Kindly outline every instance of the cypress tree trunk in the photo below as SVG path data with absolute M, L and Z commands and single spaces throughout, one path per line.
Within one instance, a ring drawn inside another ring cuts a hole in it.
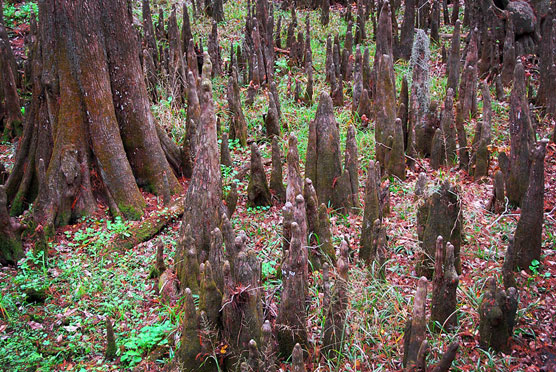
M 139 59 L 139 44 L 132 22 L 131 9 L 127 0 L 45 0 L 39 4 L 39 25 L 37 42 L 34 46 L 32 66 L 33 98 L 25 122 L 25 131 L 17 152 L 16 164 L 6 186 L 7 200 L 12 200 L 11 213 L 18 214 L 34 200 L 34 217 L 37 224 L 49 229 L 56 225 L 62 225 L 97 209 L 96 196 L 103 196 L 113 214 L 122 214 L 128 218 L 140 218 L 146 205 L 138 186 L 160 194 L 165 188 L 162 175 L 166 172 L 170 191 L 179 191 L 179 185 L 164 154 L 153 117 Z

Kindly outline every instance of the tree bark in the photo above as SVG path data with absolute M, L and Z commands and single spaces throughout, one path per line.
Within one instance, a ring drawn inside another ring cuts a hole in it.
M 95 198 L 100 190 L 114 214 L 122 214 L 128 218 L 139 218 L 143 213 L 145 202 L 138 186 L 161 195 L 165 190 L 162 173 L 168 174 L 167 187 L 176 192 L 180 187 L 164 154 L 152 113 L 139 58 L 139 44 L 132 23 L 130 8 L 127 0 L 103 1 L 81 0 L 46 0 L 39 5 L 39 31 L 32 64 L 33 98 L 26 120 L 25 131 L 19 147 L 15 166 L 6 187 L 8 200 L 12 200 L 11 214 L 21 213 L 28 203 L 35 201 L 34 218 L 37 224 L 48 228 L 69 223 L 79 217 L 90 213 L 98 207 Z M 44 166 L 44 173 L 40 168 L 41 162 Z
M 20 102 L 17 90 L 17 81 L 19 77 L 14 57 L 5 28 L 0 18 L 0 128 L 3 140 L 9 140 L 16 136 L 21 135 L 22 129 L 22 118 L 20 110 Z M 2 11 L 2 7 L 0 3 L 0 15 Z

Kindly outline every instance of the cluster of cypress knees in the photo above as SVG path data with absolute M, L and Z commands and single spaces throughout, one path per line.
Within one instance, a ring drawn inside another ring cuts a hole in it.
M 518 226 L 508 248 L 503 269 L 504 290 L 498 287 L 496 278 L 489 278 L 480 308 L 480 345 L 509 353 L 518 300 L 513 271 L 540 257 L 543 216 L 544 160 L 547 140 L 536 140 L 527 93 L 527 81 L 523 65 L 516 57 L 516 37 L 510 11 L 503 11 L 490 1 L 466 2 L 464 24 L 470 27 L 462 57 L 458 1 L 451 18 L 444 13 L 446 22 L 455 25 L 449 50 L 442 51 L 448 77 L 444 105 L 429 100 L 429 36 L 439 42 L 440 1 L 429 8 L 410 0 L 405 2 L 404 22 L 398 38 L 393 5 L 385 0 L 377 10 L 375 1 L 358 1 L 354 33 L 350 6 L 345 9 L 348 26 L 342 52 L 338 35 L 326 42 L 326 78 L 331 90 L 320 94 L 316 116 L 310 123 L 305 163 L 305 179 L 301 174 L 297 138 L 289 135 L 287 157 L 287 188 L 283 183 L 280 137 L 288 128 L 281 115 L 273 69 L 275 53 L 288 53 L 290 65 L 305 69 L 307 79 L 304 93 L 298 79 L 292 89 L 297 103 L 313 104 L 313 73 L 309 17 L 298 35 L 295 7 L 287 31 L 287 42 L 282 46 L 281 17 L 274 26 L 273 4 L 262 0 L 248 6 L 243 45 L 230 48 L 230 59 L 223 69 L 214 21 L 207 52 L 192 41 L 186 6 L 182 32 L 187 58 L 176 61 L 170 56 L 180 55 L 173 12 L 169 20 L 170 52 L 163 51 L 167 73 L 175 79 L 188 104 L 188 157 L 196 159 L 186 200 L 181 238 L 176 253 L 175 276 L 163 276 L 168 299 L 181 292 L 185 297 L 181 344 L 176 358 L 183 370 L 212 370 L 218 356 L 228 368 L 245 371 L 276 370 L 277 359 L 290 357 L 294 371 L 304 371 L 304 350 L 310 347 L 307 327 L 308 267 L 322 271 L 323 311 L 326 319 L 322 331 L 320 351 L 327 358 L 342 349 L 346 331 L 346 312 L 348 305 L 348 265 L 354 254 L 345 239 L 337 250 L 333 247 L 327 204 L 347 214 L 359 208 L 358 159 L 354 125 L 348 126 L 343 167 L 341 158 L 339 126 L 334 117 L 333 107 L 346 105 L 345 84 L 350 85 L 352 110 L 359 114 L 362 128 L 375 121 L 376 159 L 367 168 L 359 258 L 366 265 L 377 263 L 379 277 L 385 277 L 387 230 L 382 218 L 390 213 L 387 174 L 405 180 L 407 168 L 415 168 L 418 157 L 429 157 L 432 169 L 450 166 L 458 159 L 460 168 L 480 180 L 489 176 L 492 110 L 487 78 L 496 83 L 497 100 L 507 100 L 502 87 L 512 85 L 510 100 L 510 153 L 499 153 L 499 170 L 493 175 L 494 192 L 488 208 L 499 214 L 505 210 L 507 201 L 522 208 Z M 439 332 L 449 332 L 458 325 L 456 290 L 461 272 L 462 216 L 458 187 L 445 180 L 436 188 L 427 187 L 427 175 L 419 174 L 414 195 L 419 204 L 417 230 L 422 250 L 415 263 L 419 279 L 412 314 L 405 329 L 403 366 L 408 370 L 427 370 L 426 303 L 428 278 L 432 280 L 431 319 Z M 266 135 L 272 142 L 272 169 L 269 186 L 257 144 L 251 143 L 250 179 L 247 191 L 248 203 L 253 206 L 271 205 L 274 199 L 283 204 L 282 294 L 277 314 L 268 314 L 261 284 L 261 266 L 243 231 L 236 235 L 229 221 L 238 198 L 235 184 L 222 204 L 221 180 L 216 178 L 220 164 L 232 165 L 228 139 L 237 139 L 241 145 L 247 145 L 247 127 L 240 103 L 239 85 L 247 85 L 247 105 L 252 105 L 255 95 L 265 87 L 270 108 L 264 117 Z M 221 125 L 215 116 L 210 87 L 210 76 L 227 73 L 229 77 L 227 94 L 230 116 L 228 133 L 221 133 L 220 160 L 216 141 Z M 362 53 L 358 44 L 365 39 L 365 23 L 375 11 L 376 55 L 371 69 L 369 49 Z M 396 95 L 393 61 L 398 58 L 409 59 L 412 71 L 411 90 L 405 76 L 400 95 Z M 464 127 L 465 121 L 477 114 L 477 93 L 479 86 L 483 102 L 483 115 L 476 125 L 474 138 L 469 147 Z M 550 8 L 542 21 L 542 39 L 535 45 L 541 50 L 552 50 L 552 12 Z M 454 341 L 432 371 L 448 371 L 460 343 Z M 550 80 L 543 79 L 536 99 L 552 114 L 554 110 L 553 98 L 544 93 Z M 303 6 L 322 9 L 321 23 L 329 22 L 329 1 Z M 541 74 L 553 74 L 553 62 L 543 56 Z M 214 351 L 217 345 L 228 345 L 224 355 Z M 336 266 L 334 284 L 330 283 L 330 266 Z M 202 215 L 203 227 L 192 229 Z M 199 307 L 194 305 L 193 294 L 199 295 Z M 527 43 L 519 49 L 525 54 Z
M 182 148 L 173 149 L 172 167 L 191 179 L 185 198 L 184 216 L 173 268 L 164 268 L 160 246 L 157 263 L 160 273 L 160 295 L 169 302 L 184 295 L 180 347 L 175 358 L 182 371 L 213 370 L 219 361 L 230 370 L 252 371 L 275 370 L 279 359 L 291 358 L 294 371 L 305 371 L 304 358 L 310 345 L 307 318 L 309 267 L 322 271 L 323 310 L 325 319 L 319 352 L 330 358 L 343 348 L 347 327 L 349 264 L 357 256 L 362 265 L 377 265 L 379 277 L 385 278 L 387 227 L 384 218 L 391 212 L 387 176 L 405 180 L 408 169 L 417 170 L 420 158 L 429 158 L 432 169 L 455 166 L 482 182 L 489 178 L 492 115 L 488 80 L 496 85 L 496 100 L 509 101 L 510 151 L 498 154 L 498 169 L 492 176 L 494 191 L 488 208 L 495 213 L 505 212 L 508 202 L 521 208 L 521 217 L 506 252 L 502 275 L 504 290 L 497 285 L 497 278 L 489 278 L 480 308 L 480 345 L 508 353 L 519 299 L 513 270 L 527 267 L 540 256 L 543 218 L 544 164 L 547 140 L 537 140 L 537 126 L 529 104 L 533 101 L 549 115 L 556 115 L 554 47 L 556 3 L 545 9 L 522 9 L 511 2 L 465 1 L 463 23 L 459 19 L 459 1 L 454 2 L 451 17 L 446 1 L 406 0 L 401 28 L 396 23 L 401 1 L 358 0 L 354 22 L 350 4 L 343 15 L 348 23 L 342 50 L 339 36 L 327 36 L 325 74 L 330 91 L 320 93 L 316 115 L 309 125 L 304 178 L 301 173 L 297 139 L 289 134 L 286 159 L 287 187 L 283 184 L 281 138 L 289 130 L 283 118 L 273 68 L 277 52 L 287 55 L 289 64 L 306 71 L 305 90 L 298 79 L 287 86 L 299 104 L 312 104 L 314 97 L 310 21 L 299 27 L 295 6 L 321 10 L 321 23 L 329 23 L 330 1 L 281 2 L 283 7 L 292 9 L 285 45 L 282 41 L 282 17 L 275 23 L 274 4 L 266 0 L 248 1 L 243 45 L 231 45 L 229 60 L 223 63 L 218 38 L 218 22 L 224 18 L 222 0 L 193 3 L 193 13 L 204 12 L 213 19 L 207 50 L 194 42 L 187 6 L 183 7 L 181 36 L 174 8 L 165 27 L 162 10 L 155 30 L 148 1 L 143 0 L 143 18 L 141 63 L 152 100 L 157 100 L 156 87 L 162 79 L 170 83 L 176 102 L 187 103 L 187 131 Z M 462 211 L 459 187 L 447 181 L 428 188 L 426 173 L 419 174 L 414 193 L 418 203 L 417 230 L 422 250 L 416 259 L 418 282 L 412 313 L 404 332 L 404 369 L 427 371 L 426 304 L 428 280 L 432 280 L 431 321 L 441 325 L 437 331 L 448 332 L 458 326 L 456 290 L 462 269 Z M 282 205 L 282 291 L 277 314 L 271 314 L 265 304 L 261 280 L 261 265 L 244 232 L 235 233 L 230 222 L 239 195 L 235 184 L 224 198 L 219 165 L 232 165 L 228 140 L 237 140 L 241 146 L 248 146 L 247 126 L 240 99 L 240 86 L 247 86 L 245 104 L 252 105 L 257 94 L 268 96 L 268 111 L 264 116 L 264 130 L 272 145 L 270 185 L 257 144 L 251 141 L 250 179 L 247 192 L 249 206 L 271 205 L 275 201 Z M 334 116 L 334 107 L 350 104 L 362 128 L 374 125 L 377 159 L 368 163 L 363 204 L 359 199 L 359 167 L 354 125 L 348 126 L 343 161 L 340 146 L 340 127 Z M 443 104 L 430 100 L 430 41 L 438 42 L 442 14 L 445 23 L 455 26 L 449 48 L 441 47 L 448 78 Z M 0 27 L 2 88 L 3 134 L 15 135 L 22 117 L 9 111 L 17 83 L 4 30 Z M 356 256 L 345 238 L 337 249 L 333 245 L 327 204 L 346 214 L 364 208 L 359 251 Z M 211 79 L 217 75 L 227 75 L 228 131 L 224 132 L 215 113 Z M 535 97 L 520 57 L 527 53 L 539 54 L 540 85 Z M 21 228 L 9 214 L 3 185 L 0 189 L 0 231 L 11 237 Z M 398 96 L 393 63 L 399 58 L 411 61 L 411 85 L 405 77 Z M 481 93 L 484 115 L 477 121 L 472 142 L 466 139 L 465 122 L 477 115 L 477 91 Z M 377 47 L 371 68 L 369 49 L 360 51 L 370 18 Z M 460 344 L 452 343 L 433 371 L 448 371 Z M 112 324 L 108 322 L 108 356 L 114 353 Z M 531 10 L 535 16 L 532 28 L 519 17 Z M 463 39 L 463 55 L 461 24 L 471 29 Z M 503 88 L 511 86 L 509 99 Z M 0 184 L 6 175 L 0 169 Z M 331 284 L 331 268 L 336 280 Z

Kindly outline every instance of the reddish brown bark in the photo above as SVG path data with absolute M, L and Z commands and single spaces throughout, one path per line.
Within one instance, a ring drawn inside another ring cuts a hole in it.
M 22 118 L 20 110 L 20 102 L 17 87 L 18 74 L 13 54 L 5 28 L 0 18 L 0 131 L 4 140 L 8 140 L 21 134 L 22 128 Z M 2 7 L 0 3 L 0 14 L 2 11 Z
M 183 222 L 184 226 L 188 224 L 199 227 L 194 230 L 193 234 L 197 251 L 203 261 L 204 255 L 208 253 L 210 245 L 210 233 L 217 227 L 220 220 L 220 210 L 222 203 L 222 194 L 220 165 L 218 150 L 215 109 L 212 97 L 212 85 L 210 81 L 211 71 L 210 59 L 205 51 L 203 70 L 203 78 L 200 89 L 199 98 L 201 109 L 197 131 L 198 145 L 194 167 L 190 184 L 186 194 L 185 207 Z
M 142 215 L 145 204 L 138 185 L 162 194 L 166 186 L 162 176 L 166 171 L 168 184 L 172 191 L 178 191 L 179 185 L 164 154 L 153 117 L 139 59 L 139 45 L 126 1 L 51 0 L 40 3 L 38 41 L 34 48 L 32 67 L 33 99 L 28 115 L 26 128 L 19 150 L 14 171 L 7 185 L 8 200 L 12 200 L 12 213 L 18 213 L 37 196 L 34 211 L 35 223 L 47 227 L 65 224 L 96 209 L 95 192 L 100 190 L 114 214 L 121 214 L 129 218 L 137 218 Z M 39 158 L 44 160 L 44 172 L 39 172 Z

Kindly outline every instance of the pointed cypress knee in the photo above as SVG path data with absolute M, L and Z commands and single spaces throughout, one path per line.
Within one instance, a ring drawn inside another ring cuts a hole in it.
M 286 190 L 283 184 L 282 163 L 281 154 L 278 140 L 277 136 L 272 139 L 272 168 L 270 182 L 270 191 L 273 196 L 277 199 L 279 203 L 284 203 L 286 200 Z
M 202 362 L 197 356 L 202 352 L 202 346 L 199 337 L 200 330 L 199 317 L 196 310 L 191 290 L 187 287 L 184 291 L 185 298 L 184 303 L 184 309 L 181 320 L 181 344 L 176 354 L 179 363 L 183 371 L 197 371 Z
M 228 261 L 224 265 L 225 287 L 222 302 L 222 318 L 224 338 L 228 341 L 237 355 L 242 354 L 248 347 L 250 340 L 261 341 L 262 334 L 261 329 L 263 322 L 261 291 L 261 264 L 255 252 L 251 249 L 246 249 L 245 240 L 238 236 L 236 240 L 241 247 L 233 265 L 233 273 L 230 273 L 227 267 Z
M 446 95 L 442 112 L 441 122 L 442 138 L 444 153 L 442 157 L 443 161 L 442 164 L 450 165 L 455 164 L 457 152 L 456 140 L 457 136 L 456 128 L 453 110 L 454 110 L 454 91 L 452 88 L 448 88 Z
M 373 225 L 376 219 L 379 219 L 380 215 L 379 192 L 379 181 L 376 168 L 374 161 L 371 161 L 367 171 L 367 178 L 365 186 L 364 210 L 360 243 L 359 258 L 368 264 L 375 259 L 375 252 L 372 251 L 374 237 L 373 234 Z
M 331 82 L 331 75 L 336 73 L 335 72 L 333 68 L 333 61 L 332 40 L 330 35 L 328 35 L 326 45 L 325 71 L 325 81 L 329 83 Z
M 416 36 L 413 45 L 412 54 L 410 63 L 412 71 L 412 78 L 411 91 L 409 105 L 409 118 L 408 137 L 407 152 L 409 156 L 414 157 L 418 154 L 424 156 L 430 152 L 427 145 L 427 137 L 425 133 L 425 116 L 429 110 L 430 98 L 429 86 L 430 82 L 429 62 L 430 58 L 430 44 L 427 34 L 422 30 L 417 30 Z
M 357 107 L 357 112 L 361 121 L 362 128 L 367 128 L 372 117 L 372 106 L 368 91 L 367 89 L 363 89 L 359 102 L 358 109 Z
M 461 274 L 461 266 L 460 253 L 462 225 L 461 206 L 458 190 L 447 180 L 442 183 L 439 190 L 429 196 L 423 204 L 418 208 L 417 217 L 417 229 L 418 237 L 421 242 L 421 251 L 419 255 L 416 270 L 418 274 L 431 278 L 435 267 L 434 262 L 436 247 L 436 240 L 439 235 L 444 236 L 444 247 L 449 240 L 453 245 L 455 254 L 455 264 L 457 272 Z
M 253 339 L 249 341 L 248 348 L 249 352 L 248 359 L 247 365 L 248 363 L 248 371 L 251 372 L 260 372 L 262 367 L 262 361 L 260 357 L 260 353 L 258 349 L 257 342 Z
M 338 257 L 337 266 L 338 275 L 333 289 L 329 308 L 325 309 L 326 313 L 325 322 L 323 330 L 321 353 L 326 356 L 330 356 L 342 352 L 344 343 L 347 338 L 346 329 L 347 331 L 346 322 L 348 299 L 348 290 L 347 286 L 348 278 L 348 264 L 343 257 Z
M 503 49 L 503 60 L 501 72 L 500 74 L 503 86 L 510 86 L 513 80 L 514 76 L 514 71 L 516 63 L 515 36 L 513 24 L 511 16 L 506 19 L 506 36 L 504 40 Z
M 347 186 L 349 191 L 351 187 L 350 180 L 346 178 L 343 182 L 338 182 L 342 175 L 340 145 L 338 125 L 334 117 L 332 101 L 329 95 L 323 92 L 321 95 L 319 104 L 315 118 L 310 124 L 306 160 L 306 177 L 312 180 L 317 193 L 319 201 L 326 204 L 331 203 L 337 208 L 348 208 L 350 205 L 349 198 L 345 198 L 345 190 L 341 189 L 341 186 Z
M 222 304 L 222 292 L 218 287 L 214 277 L 212 267 L 209 261 L 204 262 L 206 263 L 200 265 L 201 280 L 199 298 L 199 309 L 204 312 L 205 312 L 206 316 L 212 327 L 217 327 L 221 326 L 220 315 L 220 311 Z
M 225 199 L 226 213 L 227 218 L 231 218 L 234 213 L 236 209 L 239 195 L 238 196 L 237 184 L 238 183 L 234 182 L 230 185 L 230 189 Z
M 346 141 L 344 161 L 344 172 L 348 172 L 349 176 L 350 184 L 350 203 L 352 209 L 359 209 L 359 191 L 358 170 L 359 166 L 357 144 L 355 136 L 355 127 L 352 125 L 350 125 L 347 132 Z
M 452 35 L 451 45 L 446 68 L 447 68 L 448 79 L 447 84 L 447 89 L 452 89 L 455 95 L 457 94 L 457 90 L 459 85 L 460 69 L 460 32 L 461 22 L 457 21 L 455 24 L 454 31 Z
M 499 214 L 503 212 L 505 208 L 506 204 L 505 199 L 505 187 L 504 176 L 501 170 L 497 170 L 493 177 L 493 193 L 487 209 L 497 214 Z
M 295 372 L 305 372 L 307 371 L 305 367 L 304 360 L 304 355 L 303 350 L 300 344 L 298 342 L 294 347 L 291 355 L 292 361 L 292 371 Z
M 24 229 L 23 225 L 19 223 L 16 219 L 10 216 L 7 207 L 7 198 L 4 184 L 0 188 L 0 264 L 16 264 L 23 256 L 23 248 L 21 238 L 21 234 Z M 44 169 L 44 161 L 41 160 Z
M 430 158 L 430 165 L 432 169 L 436 170 L 440 168 L 445 162 L 445 146 L 444 137 L 440 128 L 437 128 L 433 137 L 432 142 Z
M 477 121 L 474 138 L 472 144 L 471 166 L 470 171 L 476 180 L 488 176 L 489 156 L 489 152 L 488 147 L 491 141 L 491 122 L 492 114 L 490 92 L 488 88 L 484 83 L 481 87 L 483 100 L 483 117 L 482 121 Z
M 305 249 L 302 242 L 306 239 L 303 235 L 297 223 L 291 223 L 292 236 L 288 251 L 285 251 L 285 260 L 282 266 L 283 288 L 276 325 L 277 331 L 277 339 L 281 356 L 287 357 L 297 342 L 306 346 L 308 342 L 307 337 L 305 299 L 307 287 L 304 273 L 307 269 L 307 258 L 303 250 Z
M 502 268 L 502 274 L 504 287 L 507 289 L 511 287 L 517 288 L 514 272 L 516 259 L 515 255 L 514 240 L 512 236 L 508 242 L 508 246 L 504 258 L 504 262 Z
M 514 74 L 514 83 L 511 94 L 509 118 L 510 126 L 510 145 L 509 164 L 505 182 L 507 196 L 510 202 L 515 205 L 521 205 L 522 199 L 526 193 L 529 182 L 529 173 L 531 166 L 530 150 L 533 146 L 535 135 L 532 125 L 528 101 L 526 93 L 525 72 L 522 64 L 518 62 L 515 67 Z
M 311 235 L 310 243 L 316 245 L 317 241 L 317 237 L 313 235 L 318 231 L 319 220 L 318 215 L 318 205 L 319 205 L 317 196 L 311 180 L 306 177 L 304 186 L 303 195 L 305 203 L 305 207 L 307 223 L 307 232 L 310 237 Z
M 395 79 L 392 59 L 390 55 L 385 54 L 378 58 L 375 105 L 378 109 L 376 113 L 375 141 L 376 143 L 376 158 L 388 173 L 405 181 L 405 161 L 403 131 L 401 120 L 396 120 L 396 102 Z
M 427 178 L 425 173 L 421 172 L 418 177 L 415 187 L 414 193 L 415 199 L 418 199 L 426 194 L 427 182 Z
M 332 241 L 332 234 L 330 226 L 330 221 L 327 209 L 324 203 L 321 203 L 318 209 L 318 224 L 317 235 L 319 238 L 320 247 L 320 251 L 331 260 L 332 264 L 336 262 L 336 256 L 334 247 Z
M 238 73 L 234 65 L 232 68 L 232 74 L 228 82 L 227 93 L 227 97 L 230 114 L 230 138 L 239 140 L 240 146 L 246 146 L 247 142 L 247 125 L 241 105 L 239 84 L 238 81 Z
M 286 200 L 292 203 L 296 202 L 295 201 L 295 197 L 303 192 L 303 181 L 301 177 L 301 171 L 299 165 L 299 150 L 297 147 L 297 137 L 291 133 L 288 142 L 288 152 L 286 156 L 287 168 L 287 177 L 288 183 L 286 187 Z M 307 169 L 308 164 L 306 161 L 305 165 L 305 169 Z
M 396 59 L 401 58 L 407 61 L 410 59 L 412 51 L 413 40 L 415 31 L 415 10 L 416 0 L 409 0 L 405 2 L 405 7 L 404 16 L 400 32 L 399 42 L 397 42 L 397 48 L 395 48 L 394 52 Z
M 251 206 L 267 206 L 272 204 L 271 196 L 266 177 L 260 153 L 258 148 L 254 142 L 251 145 L 251 163 L 250 167 L 251 171 L 250 180 L 248 186 L 248 204 Z
M 262 327 L 263 343 L 261 349 L 261 358 L 263 363 L 266 367 L 266 372 L 276 372 L 276 342 L 273 336 L 272 331 L 272 327 L 269 321 L 270 320 L 266 320 Z
M 358 45 L 356 52 L 355 63 L 354 74 L 352 90 L 352 99 L 353 97 L 352 106 L 352 112 L 356 111 L 358 107 L 364 85 L 363 83 L 362 66 L 362 55 L 360 49 Z
M 289 250 L 291 240 L 292 228 L 291 226 L 293 222 L 293 207 L 292 203 L 287 201 L 282 209 L 282 249 L 283 253 Z
M 183 230 L 181 237 L 178 241 L 178 245 L 176 249 L 175 260 L 175 266 L 176 274 L 182 290 L 185 288 L 191 288 L 192 291 L 197 294 L 199 289 L 198 282 L 199 284 L 199 266 L 197 258 L 197 253 L 195 247 L 195 240 L 192 233 L 191 225 L 187 224 Z
M 275 100 L 272 93 L 269 93 L 269 107 L 266 115 L 264 121 L 265 125 L 266 133 L 269 138 L 276 136 L 281 137 L 281 132 L 279 118 Z
M 203 70 L 204 70 L 203 79 L 201 83 L 200 100 L 202 107 L 200 114 L 199 137 L 199 144 L 196 155 L 195 165 L 190 183 L 185 196 L 183 220 L 183 225 L 194 224 L 197 228 L 192 231 L 198 254 L 206 254 L 209 248 L 210 240 L 210 232 L 218 225 L 220 208 L 222 201 L 222 185 L 220 163 L 218 156 L 218 149 L 215 108 L 213 97 L 212 84 L 210 80 L 210 59 L 205 52 Z
M 431 308 L 431 320 L 440 324 L 442 329 L 453 330 L 457 325 L 457 315 L 456 310 L 457 304 L 456 291 L 459 280 L 455 267 L 454 246 L 449 242 L 444 246 L 442 237 L 438 236 L 436 244 L 435 269 L 433 280 L 433 288 Z
M 105 359 L 110 360 L 114 359 L 116 356 L 117 348 L 113 327 L 111 320 L 108 317 L 106 320 L 106 340 Z
M 419 279 L 416 295 L 415 293 L 412 317 L 407 321 L 404 334 L 404 348 L 403 365 L 407 370 L 416 367 L 422 357 L 419 359 L 419 351 L 423 342 L 426 342 L 426 312 L 427 280 L 424 276 Z
M 220 151 L 221 156 L 221 160 L 220 163 L 225 166 L 230 167 L 233 165 L 233 164 L 230 152 L 229 147 L 228 133 L 223 133 L 222 135 Z
M 542 244 L 542 234 L 544 211 L 544 160 L 546 153 L 546 146 L 549 140 L 543 139 L 535 144 L 531 152 L 531 165 L 529 177 L 529 184 L 523 199 L 520 216 L 514 236 L 515 261 L 515 265 L 522 269 L 528 269 L 533 260 L 540 260 Z

